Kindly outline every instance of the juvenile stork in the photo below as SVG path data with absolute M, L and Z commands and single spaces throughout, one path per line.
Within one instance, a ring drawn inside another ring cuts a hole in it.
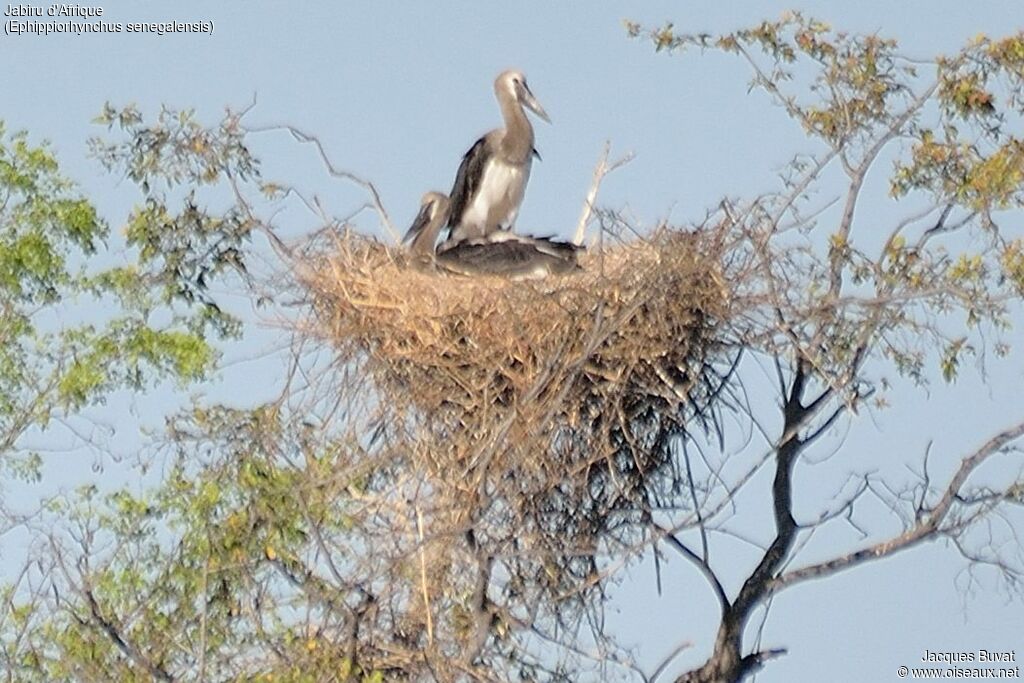
M 524 110 L 524 106 L 550 124 L 550 119 L 527 85 L 525 75 L 517 70 L 509 70 L 499 74 L 494 83 L 494 90 L 502 111 L 505 127 L 493 130 L 479 139 L 462 158 L 452 190 L 448 240 L 457 243 L 465 240 L 484 237 L 498 230 L 513 230 L 529 177 L 533 156 L 537 153 L 534 147 L 534 131 Z
M 448 197 L 438 192 L 427 192 L 422 198 L 419 212 L 403 241 L 412 243 L 409 248 L 417 267 L 433 265 L 449 272 L 468 276 L 488 275 L 517 280 L 542 278 L 549 275 L 568 273 L 578 268 L 577 256 L 582 247 L 557 240 L 517 235 L 508 231 L 496 231 L 486 236 L 457 242 L 447 241 L 435 250 L 435 241 L 449 217 L 451 203 Z
M 424 194 L 421 200 L 420 209 L 412 224 L 403 238 L 403 243 L 410 242 L 409 252 L 416 260 L 422 263 L 430 263 L 435 257 L 435 245 L 439 232 L 449 219 L 450 201 L 447 196 L 439 192 L 429 191 Z

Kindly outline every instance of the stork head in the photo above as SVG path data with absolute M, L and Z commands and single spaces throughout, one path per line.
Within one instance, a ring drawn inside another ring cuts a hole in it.
M 432 253 L 436 240 L 441 228 L 447 221 L 450 205 L 449 197 L 436 191 L 429 191 L 423 195 L 420 205 L 420 210 L 403 239 L 403 242 L 412 242 L 410 249 L 415 253 Z
M 543 108 L 528 87 L 525 75 L 520 70 L 510 69 L 499 74 L 495 81 L 495 93 L 499 100 L 508 99 L 528 108 L 544 121 L 550 123 L 550 119 Z
M 440 192 L 434 191 L 427 191 L 421 199 L 421 211 L 425 209 L 429 212 L 429 222 L 437 221 L 442 223 L 447 220 L 447 216 L 450 206 L 450 200 L 448 196 Z

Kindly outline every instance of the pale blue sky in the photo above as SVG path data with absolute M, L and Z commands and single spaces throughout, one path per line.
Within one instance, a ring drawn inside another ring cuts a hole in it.
M 214 35 L 0 37 L 0 115 L 9 126 L 52 141 L 64 167 L 96 201 L 115 228 L 137 196 L 135 189 L 106 175 L 85 154 L 87 137 L 100 131 L 90 122 L 106 100 L 155 112 L 160 103 L 196 109 L 201 119 L 214 123 L 226 107 L 241 108 L 258 96 L 249 124 L 288 123 L 318 135 L 336 163 L 375 182 L 399 230 L 404 230 L 424 189 L 449 190 L 460 156 L 479 135 L 500 122 L 490 83 L 498 72 L 512 65 L 523 69 L 554 124 L 536 123 L 537 145 L 544 159 L 535 165 L 518 225 L 529 232 L 570 234 L 603 141 L 611 139 L 614 151 L 636 153 L 633 163 L 607 179 L 600 201 L 629 211 L 642 224 L 698 218 L 724 195 L 744 197 L 774 188 L 774 173 L 793 153 L 814 148 L 761 93 L 747 94 L 748 71 L 738 60 L 718 54 L 656 55 L 648 43 L 626 39 L 623 18 L 654 26 L 671 19 L 681 31 L 726 31 L 798 8 L 850 31 L 877 31 L 900 39 L 909 54 L 924 57 L 953 50 L 978 32 L 1000 35 L 1024 28 L 1024 9 L 1018 0 L 979 2 L 609 2 L 295 3 L 230 0 L 222 2 L 104 2 L 105 21 L 214 20 Z M 896 667 L 915 663 L 924 650 L 1014 649 L 1024 658 L 1024 610 L 984 581 L 967 601 L 955 585 L 959 565 L 954 554 L 938 545 L 784 593 L 773 606 L 763 644 L 790 648 L 789 655 L 769 664 L 757 681 L 896 681 Z M 955 387 L 895 391 L 890 412 L 860 415 L 836 432 L 846 440 L 842 456 L 799 472 L 795 485 L 816 500 L 827 497 L 850 472 L 875 468 L 898 477 L 934 436 L 936 471 L 950 471 L 958 454 L 1022 415 L 1020 351 L 1007 362 L 995 364 L 986 382 L 968 371 Z M 712 633 L 712 597 L 691 567 L 672 558 L 664 575 L 665 596 L 657 597 L 650 563 L 636 566 L 610 606 L 620 635 L 637 645 L 639 660 L 648 671 L 682 639 L 695 642 L 678 665 L 702 661 Z M 311 151 L 280 137 L 261 141 L 267 177 L 315 188 L 331 211 L 342 216 L 358 204 L 357 193 L 326 179 Z M 750 557 L 742 547 L 724 547 L 722 566 L 749 569 Z M 772 530 L 765 506 L 763 519 L 752 518 L 752 535 L 764 539 Z M 230 393 L 250 397 L 255 387 L 242 385 Z M 891 529 L 880 515 L 875 533 Z M 130 426 L 127 414 L 109 419 Z M 7 539 L 3 555 L 17 555 Z M 852 532 L 839 542 L 857 544 Z

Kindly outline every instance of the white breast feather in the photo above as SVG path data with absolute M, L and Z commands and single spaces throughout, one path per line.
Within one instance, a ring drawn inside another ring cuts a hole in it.
M 462 225 L 478 226 L 482 229 L 486 226 L 493 206 L 504 203 L 510 206 L 506 216 L 491 216 L 491 223 L 503 226 L 511 226 L 515 221 L 529 175 L 529 167 L 511 166 L 498 159 L 491 158 L 485 165 L 478 191 L 463 216 Z

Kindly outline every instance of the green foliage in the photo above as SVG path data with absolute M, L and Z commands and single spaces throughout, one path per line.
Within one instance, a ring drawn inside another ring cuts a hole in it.
M 144 494 L 120 490 L 103 497 L 92 487 L 62 501 L 57 512 L 66 522 L 69 537 L 81 538 L 82 550 L 93 558 L 89 565 L 69 568 L 82 592 L 62 597 L 64 608 L 43 618 L 28 605 L 15 603 L 14 611 L 25 618 L 30 635 L 22 645 L 19 681 L 66 681 L 86 677 L 119 680 L 150 680 L 147 665 L 184 679 L 196 676 L 201 662 L 209 679 L 261 682 L 382 681 L 382 673 L 352 659 L 339 618 L 362 588 L 333 586 L 319 577 L 321 543 L 346 528 L 344 511 L 352 504 L 335 472 L 343 451 L 335 447 L 308 451 L 301 434 L 285 427 L 276 406 L 267 406 L 248 411 L 225 408 L 196 409 L 174 419 L 169 427 L 173 437 L 168 474 L 158 487 Z M 127 658 L 100 622 L 106 620 L 125 642 L 138 644 L 144 654 Z M 332 562 L 346 561 L 335 552 Z M 247 651 L 244 663 L 237 655 Z
M 75 410 L 102 399 L 105 393 L 123 387 L 142 389 L 150 378 L 170 377 L 185 382 L 201 379 L 212 367 L 216 357 L 197 327 L 180 316 L 169 327 L 155 328 L 149 322 L 150 313 L 167 299 L 155 298 L 149 282 L 134 265 L 104 269 L 92 265 L 109 236 L 108 227 L 94 208 L 60 172 L 57 161 L 45 145 L 32 146 L 25 133 L 6 134 L 0 124 L 0 357 L 0 457 L 8 457 L 19 436 L 32 425 L 45 427 L 56 410 Z M 30 454 L 24 466 L 16 466 L 14 471 L 30 475 L 39 456 Z M 121 303 L 117 308 L 108 307 L 109 296 Z M 79 324 L 57 322 L 69 316 Z
M 1024 108 L 1024 32 L 998 41 L 979 35 L 954 54 L 926 62 L 902 57 L 896 40 L 876 35 L 848 34 L 798 12 L 787 12 L 779 19 L 718 36 L 678 32 L 671 24 L 649 30 L 627 21 L 627 34 L 649 39 L 657 50 L 714 49 L 742 57 L 754 72 L 753 87 L 765 91 L 826 150 L 810 159 L 798 157 L 783 176 L 785 190 L 758 203 L 776 223 L 784 216 L 808 232 L 816 225 L 803 217 L 815 209 L 804 207 L 828 167 L 839 165 L 847 182 L 844 210 L 823 238 L 801 253 L 774 254 L 777 260 L 799 259 L 797 269 L 808 274 L 800 292 L 786 293 L 787 302 L 802 301 L 790 312 L 794 324 L 782 345 L 796 339 L 813 351 L 812 364 L 832 382 L 850 382 L 849 364 L 859 347 L 892 360 L 900 373 L 925 383 L 927 359 L 936 358 L 941 377 L 952 382 L 968 347 L 955 332 L 936 322 L 938 316 L 973 330 L 984 323 L 1001 332 L 1008 327 L 1007 301 L 1022 291 L 1019 240 L 1004 238 L 994 212 L 1024 208 L 1024 142 L 1017 133 Z M 884 149 L 895 157 L 889 179 L 890 197 L 922 201 L 933 207 L 932 224 L 911 228 L 915 219 L 894 218 L 891 225 L 859 226 L 855 220 L 868 168 L 875 168 Z M 942 240 L 946 233 L 971 230 L 985 235 L 986 246 L 970 253 Z
M 1020 239 L 1016 239 L 1008 243 L 1005 247 L 1000 257 L 1002 271 L 1002 275 L 1018 293 L 1019 295 L 1024 296 L 1024 240 Z
M 914 74 L 914 66 L 899 63 L 896 41 L 872 35 L 852 35 L 833 31 L 829 25 L 797 12 L 787 12 L 780 21 L 765 21 L 754 27 L 719 36 L 679 33 L 669 24 L 645 33 L 638 24 L 627 22 L 627 32 L 633 37 L 648 35 L 657 50 L 681 50 L 691 47 L 720 50 L 744 56 L 755 68 L 755 85 L 767 90 L 777 97 L 810 134 L 820 137 L 832 144 L 840 144 L 863 135 L 867 130 L 891 117 L 894 97 L 906 91 L 900 77 Z M 796 96 L 785 94 L 782 87 L 793 78 L 795 69 L 809 67 L 816 71 L 809 91 L 821 94 L 820 102 L 801 105 Z M 754 58 L 755 50 L 771 57 L 768 65 L 758 65 Z
M 0 458 L 6 473 L 26 481 L 39 481 L 44 458 L 37 452 L 21 452 L 18 438 L 31 427 L 46 428 L 54 418 L 102 401 L 109 392 L 122 388 L 143 389 L 162 377 L 185 383 L 204 378 L 213 368 L 217 355 L 187 311 L 173 311 L 170 325 L 153 326 L 152 314 L 168 303 L 139 264 L 106 265 L 111 261 L 105 247 L 110 236 L 107 224 L 93 206 L 60 171 L 57 161 L 46 145 L 33 146 L 25 133 L 6 134 L 0 124 Z M 11 586 L 0 614 L 0 645 L 9 674 L 21 680 L 152 680 L 148 673 L 118 662 L 119 650 L 102 632 L 77 631 L 50 621 L 39 621 L 34 602 L 26 602 L 18 587 Z M 47 504 L 45 512 L 82 520 L 83 528 L 95 523 L 95 488 L 82 489 L 75 504 L 54 500 Z M 142 588 L 145 574 L 121 576 L 108 567 L 91 578 L 97 592 Z M 47 648 L 59 648 L 70 656 L 69 665 L 46 657 Z M 123 510 L 124 515 L 142 519 L 137 510 Z
M 678 33 L 671 24 L 645 32 L 637 23 L 627 22 L 627 31 L 632 37 L 647 36 L 657 49 L 680 50 L 693 47 L 741 54 L 755 68 L 755 85 L 772 93 L 809 132 L 839 149 L 893 125 L 901 114 L 898 104 L 906 105 L 923 65 L 901 58 L 896 40 L 870 35 L 854 35 L 833 31 L 829 25 L 797 12 L 787 12 L 782 19 L 720 36 Z M 922 95 L 926 100 L 933 91 L 943 116 L 931 126 L 918 125 L 914 116 L 896 128 L 895 134 L 913 139 L 910 158 L 897 162 L 892 179 L 892 194 L 899 197 L 920 189 L 977 209 L 1022 207 L 1024 172 L 1024 142 L 1007 129 L 1008 114 L 1024 112 L 1024 33 L 995 41 L 979 35 L 954 56 L 938 57 L 934 63 L 935 85 Z M 814 74 L 809 89 L 820 96 L 817 102 L 802 103 L 796 95 L 785 93 L 785 85 L 809 70 Z M 756 61 L 758 51 L 769 57 L 767 65 Z
M 221 336 L 236 336 L 239 332 L 238 321 L 220 308 L 209 293 L 209 285 L 232 272 L 246 279 L 248 274 L 243 255 L 256 222 L 232 200 L 224 211 L 214 214 L 198 199 L 198 193 L 226 183 L 232 193 L 239 191 L 239 184 L 258 177 L 258 163 L 244 143 L 244 133 L 235 117 L 229 117 L 216 128 L 205 128 L 195 118 L 194 112 L 162 108 L 154 123 L 148 125 L 139 111 L 130 105 L 118 110 L 108 103 L 96 121 L 118 135 L 111 139 L 90 139 L 91 153 L 110 170 L 124 173 L 140 187 L 145 199 L 131 214 L 123 230 L 129 246 L 137 249 L 140 269 L 151 286 L 159 287 L 165 304 L 179 303 L 201 312 L 191 320 L 197 329 L 211 328 Z M 175 196 L 174 190 L 184 185 L 189 190 L 182 196 Z
M 205 341 L 191 333 L 173 330 L 154 330 L 133 318 L 113 320 L 99 333 L 91 327 L 83 327 L 63 335 L 68 349 L 72 351 L 73 358 L 58 385 L 57 395 L 63 404 L 77 408 L 88 402 L 91 396 L 122 386 L 138 389 L 144 388 L 147 370 L 155 372 L 158 376 L 176 378 L 183 383 L 202 379 L 213 365 L 215 358 L 213 351 Z
M 133 104 L 118 109 L 108 102 L 94 122 L 106 126 L 109 130 L 118 129 L 129 137 L 124 141 L 106 141 L 96 138 L 91 141 L 93 152 L 108 168 L 122 168 L 133 182 L 139 184 L 144 193 L 149 194 L 152 185 L 159 182 L 170 188 L 184 183 L 194 187 L 219 183 L 226 172 L 242 181 L 256 174 L 258 163 L 244 144 L 244 131 L 239 127 L 237 118 L 228 118 L 216 129 L 206 128 L 197 121 L 193 110 L 176 111 L 163 106 L 154 124 L 147 126 L 141 113 Z
M 25 132 L 6 136 L 0 122 L 0 262 L 0 299 L 9 311 L 21 304 L 54 303 L 60 296 L 59 288 L 70 283 L 71 276 L 66 269 L 66 260 L 76 251 L 85 255 L 94 252 L 96 242 L 106 237 L 106 226 L 98 218 L 94 208 L 84 199 L 71 194 L 71 183 L 59 174 L 56 161 L 45 148 L 29 146 Z

